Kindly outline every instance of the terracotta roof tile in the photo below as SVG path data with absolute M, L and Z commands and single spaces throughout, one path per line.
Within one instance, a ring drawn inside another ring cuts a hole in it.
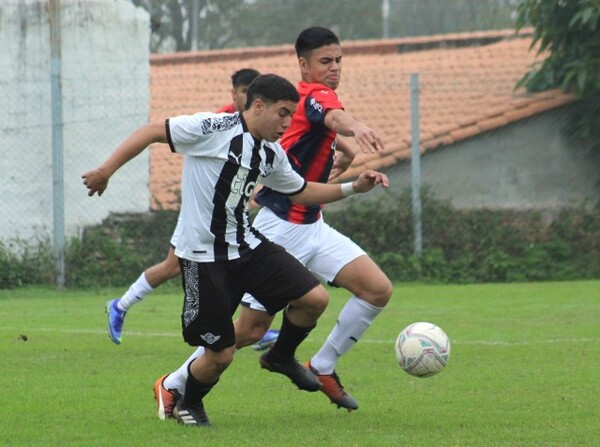
M 515 84 L 535 60 L 535 52 L 529 50 L 531 43 L 531 31 L 527 30 L 516 37 L 513 29 L 437 36 L 425 36 L 412 38 L 343 42 L 344 64 L 343 81 L 337 91 L 348 112 L 381 133 L 386 149 L 382 154 L 358 154 L 354 164 L 341 179 L 354 177 L 368 166 L 379 169 L 390 167 L 410 156 L 411 124 L 410 74 L 419 73 L 421 151 L 433 150 L 573 101 L 572 97 L 557 90 L 527 95 L 521 89 L 515 91 Z M 180 114 L 215 109 L 230 101 L 230 75 L 237 69 L 250 66 L 264 73 L 275 72 L 295 83 L 300 79 L 292 45 L 151 56 L 151 120 L 157 120 Z M 178 206 L 182 157 L 172 154 L 161 145 L 151 148 L 150 188 L 153 199 L 152 208 L 174 208 Z M 352 139 L 345 139 L 354 145 Z

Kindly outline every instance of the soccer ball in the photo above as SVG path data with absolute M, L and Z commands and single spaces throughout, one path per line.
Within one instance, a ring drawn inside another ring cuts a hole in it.
M 401 331 L 396 341 L 395 347 L 396 355 L 400 367 L 410 375 L 418 377 L 429 377 L 437 374 L 447 365 L 450 354 L 450 342 L 447 336 L 443 330 L 434 324 L 426 322 L 418 322 L 410 325 Z

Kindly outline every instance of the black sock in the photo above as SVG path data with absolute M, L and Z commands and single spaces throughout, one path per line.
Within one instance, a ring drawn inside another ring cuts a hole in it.
M 188 377 L 186 383 L 184 397 L 182 402 L 184 406 L 191 406 L 196 405 L 202 401 L 203 397 L 209 393 L 211 389 L 215 386 L 218 380 L 213 383 L 209 384 L 200 381 L 195 378 L 192 374 L 190 370 L 190 366 L 188 364 Z
M 271 349 L 271 353 L 282 360 L 293 358 L 297 348 L 300 344 L 316 326 L 316 324 L 309 327 L 303 327 L 297 326 L 290 322 L 286 315 L 286 311 L 284 311 L 279 335 L 275 344 Z

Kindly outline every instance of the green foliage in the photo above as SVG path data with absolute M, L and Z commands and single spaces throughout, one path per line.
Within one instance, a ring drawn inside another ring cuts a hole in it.
M 600 92 L 600 0 L 548 0 L 544 1 L 532 0 L 521 0 L 518 5 L 517 29 L 530 25 L 534 26 L 534 36 L 532 47 L 539 44 L 538 54 L 549 52 L 548 56 L 519 82 L 531 91 L 537 91 L 559 86 L 564 90 L 569 90 L 580 96 L 597 96 Z
M 17 238 L 6 242 L 0 241 L 0 289 L 8 289 L 36 284 L 43 284 L 53 282 L 53 267 L 52 248 L 49 240 L 39 240 L 33 243 Z
M 591 143 L 591 150 L 600 155 L 600 0 L 520 0 L 517 9 L 517 30 L 530 25 L 534 27 L 532 49 L 538 44 L 538 54 L 547 54 L 544 60 L 535 64 L 516 85 L 517 88 L 523 86 L 529 91 L 536 92 L 559 87 L 564 91 L 568 91 L 584 99 L 565 127 L 566 132 L 572 139 Z
M 564 210 L 548 225 L 538 212 L 519 212 L 484 210 L 456 210 L 447 203 L 438 201 L 425 189 L 422 201 L 423 252 L 420 258 L 415 255 L 409 190 L 397 196 L 387 195 L 376 201 L 353 200 L 344 210 L 326 212 L 326 221 L 343 233 L 349 236 L 365 249 L 394 280 L 454 283 L 505 282 L 558 279 L 600 278 L 600 213 L 576 209 Z
M 99 227 L 90 228 L 81 240 L 75 238 L 71 240 L 67 251 L 66 276 L 67 285 L 76 287 L 95 286 L 111 286 L 122 285 L 132 282 L 143 270 L 163 260 L 167 253 L 169 246 L 169 241 L 176 224 L 177 213 L 165 211 L 161 211 L 151 215 L 137 216 L 133 218 L 129 216 L 108 219 Z
M 335 211 L 326 211 L 326 221 L 362 246 L 393 280 L 439 283 L 463 283 L 504 282 L 600 278 L 600 213 L 576 209 L 564 210 L 547 224 L 538 212 L 519 212 L 484 210 L 456 210 L 446 202 L 436 200 L 427 190 L 423 191 L 422 206 L 423 251 L 420 257 L 415 255 L 410 190 L 396 195 L 388 194 L 377 200 L 349 200 L 345 208 Z M 132 282 L 145 269 L 163 260 L 167 252 L 170 237 L 176 224 L 177 212 L 161 211 L 148 215 L 120 216 L 109 218 L 99 226 L 87 230 L 81 239 L 71 238 L 66 253 L 66 284 L 70 287 L 124 286 Z M 0 244 L 0 289 L 36 284 L 48 284 L 53 282 L 53 264 L 50 244 L 44 240 L 37 246 L 28 246 L 21 241 L 8 246 Z

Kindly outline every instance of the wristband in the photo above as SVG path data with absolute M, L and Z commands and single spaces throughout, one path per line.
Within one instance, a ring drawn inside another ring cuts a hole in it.
M 352 182 L 348 182 L 346 183 L 341 184 L 341 191 L 344 197 L 347 197 L 358 193 L 354 190 Z

